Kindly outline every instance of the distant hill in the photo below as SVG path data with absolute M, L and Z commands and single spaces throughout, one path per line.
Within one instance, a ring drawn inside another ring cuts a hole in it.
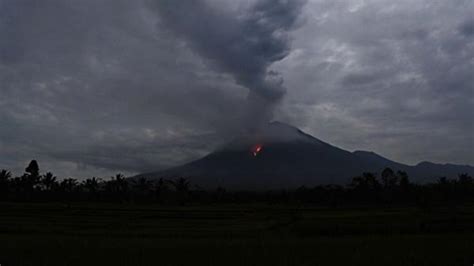
M 328 144 L 289 125 L 278 122 L 273 122 L 255 132 L 257 133 L 243 136 L 229 143 L 222 148 L 202 158 L 184 165 L 162 171 L 142 174 L 135 177 L 145 177 L 151 179 L 181 177 L 189 178 L 192 183 L 205 188 L 214 188 L 219 186 L 237 189 L 261 189 L 294 188 L 304 185 L 309 186 L 320 184 L 346 184 L 350 182 L 351 178 L 364 172 L 379 172 L 387 167 L 397 170 L 406 171 L 412 180 L 422 182 L 433 180 L 441 176 L 455 177 L 460 173 L 474 174 L 474 167 L 449 164 L 437 164 L 426 162 L 413 166 L 397 163 L 372 152 L 362 151 L 350 152 Z

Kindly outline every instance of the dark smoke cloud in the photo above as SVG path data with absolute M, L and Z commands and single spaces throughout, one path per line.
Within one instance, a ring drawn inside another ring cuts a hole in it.
M 210 6 L 204 0 L 189 1 L 159 0 L 153 3 L 161 18 L 161 23 L 179 36 L 185 39 L 187 43 L 193 50 L 206 59 L 217 70 L 231 74 L 235 79 L 236 83 L 249 89 L 249 108 L 259 112 L 250 112 L 254 120 L 256 114 L 266 119 L 271 116 L 271 105 L 282 97 L 286 90 L 283 84 L 283 80 L 279 73 L 268 69 L 271 64 L 284 58 L 288 55 L 290 49 L 287 31 L 294 26 L 304 1 L 268 0 L 259 1 L 251 8 L 239 16 L 227 14 L 223 11 Z M 260 97 L 264 99 L 256 99 Z

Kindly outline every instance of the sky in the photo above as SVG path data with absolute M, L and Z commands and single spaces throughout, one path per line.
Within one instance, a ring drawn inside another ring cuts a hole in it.
M 105 177 L 120 172 L 128 175 L 162 169 L 196 159 L 210 152 L 247 129 L 270 120 L 277 120 L 293 125 L 322 140 L 347 150 L 369 150 L 401 163 L 414 164 L 423 161 L 474 165 L 474 0 L 435 1 L 429 0 L 207 0 L 185 1 L 159 0 L 0 0 L 0 167 L 21 175 L 30 160 L 37 159 L 42 171 L 51 171 L 62 177 L 86 178 L 93 176 Z

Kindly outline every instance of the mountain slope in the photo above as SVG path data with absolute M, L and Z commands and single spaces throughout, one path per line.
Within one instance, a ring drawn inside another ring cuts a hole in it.
M 363 151 L 354 151 L 353 154 L 359 158 L 359 160 L 363 162 L 364 169 L 367 169 L 373 172 L 381 172 L 384 168 L 389 167 L 396 170 L 407 171 L 410 167 L 410 166 L 393 161 L 388 159 L 373 152 Z
M 220 149 L 202 158 L 187 164 L 163 171 L 138 175 L 149 178 L 171 178 L 179 176 L 189 178 L 192 183 L 207 188 L 214 188 L 218 186 L 239 189 L 260 189 L 293 188 L 303 185 L 311 186 L 319 184 L 347 184 L 351 178 L 365 171 L 379 172 L 386 167 L 407 172 L 414 179 L 424 181 L 444 175 L 451 176 L 460 173 L 474 173 L 474 168 L 469 166 L 445 165 L 423 163 L 416 166 L 411 166 L 398 163 L 385 158 L 372 152 L 358 151 L 352 153 L 331 145 L 303 132 L 297 128 L 278 122 L 273 122 L 252 134 L 241 136 Z

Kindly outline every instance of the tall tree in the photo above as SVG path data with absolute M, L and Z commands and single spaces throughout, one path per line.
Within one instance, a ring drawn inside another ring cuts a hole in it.
M 189 192 L 190 182 L 186 179 L 181 177 L 175 180 L 171 180 L 170 183 L 174 186 L 177 193 L 179 203 L 182 204 L 183 204 L 187 201 Z
M 187 192 L 189 189 L 190 182 L 185 178 L 182 178 L 182 177 L 175 180 L 171 180 L 170 182 L 175 188 L 177 192 Z
M 466 173 L 462 173 L 464 174 L 459 174 L 458 176 L 458 180 L 461 185 L 472 185 L 473 183 L 473 178 L 469 175 Z
M 89 193 L 96 193 L 99 189 L 99 185 L 100 179 L 99 179 L 95 177 L 91 177 L 93 178 L 89 178 L 84 181 L 83 180 L 83 185 Z
M 57 180 L 56 182 L 57 177 L 52 174 L 51 172 L 48 172 L 42 176 L 40 180 L 40 182 L 42 186 L 43 189 L 47 191 L 51 191 L 57 187 L 58 185 Z
M 132 179 L 133 187 L 133 188 L 142 194 L 147 194 L 148 190 L 149 191 L 152 184 L 148 179 L 144 177 L 140 177 L 140 178 L 133 180 Z
M 398 171 L 397 173 L 399 180 L 399 184 L 402 192 L 404 192 L 408 191 L 408 190 L 411 185 L 410 181 L 409 180 L 408 174 L 404 171 Z
M 40 177 L 39 170 L 39 166 L 36 160 L 32 160 L 29 164 L 25 169 L 25 173 L 20 177 L 20 184 L 23 190 L 26 194 L 27 198 L 31 197 L 34 190 L 39 183 Z
M 39 166 L 36 160 L 32 160 L 29 164 L 25 169 L 25 172 L 32 176 L 38 176 L 39 178 Z
M 0 172 L 0 196 L 1 198 L 5 198 L 7 193 L 8 193 L 9 188 L 9 184 L 11 180 L 11 172 L 4 169 L 3 168 Z
M 394 171 L 390 168 L 388 167 L 384 169 L 381 174 L 382 181 L 384 188 L 392 188 L 397 185 L 397 177 L 394 173 Z

